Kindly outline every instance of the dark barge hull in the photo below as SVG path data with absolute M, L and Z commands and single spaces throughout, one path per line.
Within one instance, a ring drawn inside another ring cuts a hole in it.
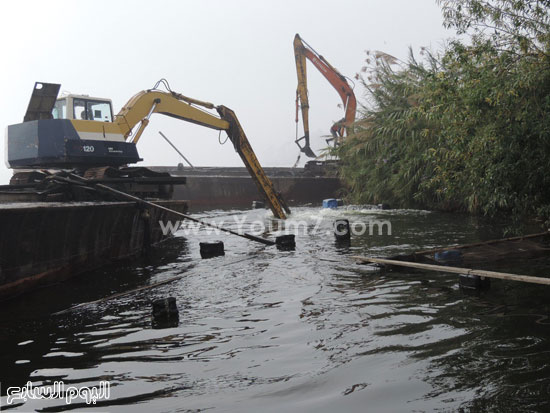
M 250 207 L 252 201 L 261 200 L 256 186 L 245 168 L 235 167 L 200 167 L 194 168 L 156 167 L 148 167 L 158 172 L 169 172 L 171 176 L 186 176 L 186 185 L 174 187 L 173 199 L 188 199 L 192 210 L 196 210 L 217 207 Z M 321 204 L 323 199 L 341 197 L 344 186 L 340 179 L 334 176 L 321 176 L 307 173 L 303 168 L 273 168 L 266 167 L 264 170 L 276 189 L 290 206 L 295 206 L 309 204 Z
M 175 215 L 158 209 L 139 205 L 133 202 L 64 202 L 60 203 L 44 202 L 19 203 L 0 204 L 0 300 L 4 300 L 36 288 L 54 283 L 113 262 L 141 254 L 151 246 L 157 244 L 165 239 L 159 221 L 177 220 Z M 183 201 L 158 201 L 158 203 L 180 212 L 187 211 L 187 203 Z

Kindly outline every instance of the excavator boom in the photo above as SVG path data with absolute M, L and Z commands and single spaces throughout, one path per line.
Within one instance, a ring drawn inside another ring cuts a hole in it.
M 356 99 L 352 88 L 345 77 L 322 56 L 320 55 L 296 34 L 294 40 L 294 49 L 298 82 L 296 97 L 296 122 L 298 122 L 298 110 L 301 109 L 304 132 L 304 136 L 296 139 L 296 143 L 305 154 L 310 157 L 316 157 L 310 147 L 309 124 L 309 102 L 307 88 L 307 80 L 306 59 L 311 61 L 311 62 L 335 89 L 339 95 L 344 105 L 345 115 L 343 119 L 334 124 L 331 130 L 336 140 L 335 144 L 339 143 L 355 120 L 356 112 Z M 303 139 L 304 143 L 302 147 L 300 143 Z
M 272 183 L 263 170 L 234 112 L 225 106 L 216 106 L 211 103 L 193 99 L 171 91 L 169 92 L 146 90 L 139 93 L 132 97 L 115 118 L 126 138 L 130 138 L 133 129 L 137 124 L 141 123 L 131 141 L 137 143 L 145 127 L 149 123 L 148 119 L 152 113 L 158 113 L 213 129 L 225 131 L 261 193 L 267 200 L 271 210 L 276 218 L 285 219 L 290 210 L 282 198 L 276 191 Z M 215 108 L 220 117 L 214 115 L 191 104 L 199 105 L 208 108 Z

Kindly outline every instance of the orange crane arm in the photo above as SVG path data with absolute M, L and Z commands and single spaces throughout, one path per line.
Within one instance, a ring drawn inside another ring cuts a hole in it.
M 316 157 L 309 145 L 309 103 L 307 91 L 307 82 L 306 59 L 310 60 L 313 64 L 336 90 L 340 97 L 344 105 L 345 115 L 343 119 L 337 122 L 331 129 L 339 132 L 340 137 L 343 137 L 355 120 L 357 103 L 352 87 L 348 83 L 347 79 L 322 56 L 320 55 L 296 34 L 294 40 L 294 49 L 298 82 L 296 104 L 296 111 L 300 107 L 302 111 L 302 117 L 304 129 L 304 137 L 295 140 L 302 152 L 311 157 Z M 300 146 L 301 139 L 305 141 L 304 146 Z M 298 122 L 298 115 L 295 120 Z

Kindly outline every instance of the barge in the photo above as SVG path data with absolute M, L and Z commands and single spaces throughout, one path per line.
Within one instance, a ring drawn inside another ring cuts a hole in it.
M 173 199 L 189 201 L 191 210 L 203 210 L 209 208 L 249 208 L 253 201 L 262 200 L 254 183 L 244 167 L 184 167 L 180 165 L 179 167 L 157 166 L 148 167 L 154 171 L 168 173 L 173 177 L 186 177 L 186 185 L 174 188 Z M 319 206 L 324 198 L 341 198 L 344 187 L 342 182 L 331 169 L 316 162 L 307 163 L 305 168 L 265 167 L 264 171 L 272 182 L 275 189 L 290 206 L 296 206 L 312 204 Z

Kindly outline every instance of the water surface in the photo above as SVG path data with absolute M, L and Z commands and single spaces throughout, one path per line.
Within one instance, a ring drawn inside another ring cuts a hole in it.
M 387 256 L 443 245 L 465 243 L 494 238 L 499 230 L 467 216 L 407 210 L 375 211 L 355 206 L 334 211 L 295 207 L 292 219 L 307 222 L 308 232 L 300 228 L 295 251 L 281 251 L 229 235 L 212 235 L 203 230 L 187 239 L 181 231 L 149 257 L 105 268 L 2 305 L 0 319 L 0 381 L 4 397 L 8 386 L 21 386 L 30 380 L 36 387 L 63 380 L 66 385 L 97 386 L 102 379 L 111 382 L 111 397 L 90 407 L 78 402 L 67 406 L 62 400 L 31 400 L 10 408 L 14 411 L 41 411 L 78 410 L 124 412 L 244 411 L 387 412 L 432 411 L 550 411 L 550 331 L 549 306 L 550 288 L 495 280 L 488 292 L 469 294 L 458 288 L 457 275 L 406 270 L 388 273 L 376 272 L 355 263 L 351 255 Z M 366 223 L 374 219 L 391 221 L 392 235 L 353 236 L 350 246 L 335 244 L 331 224 L 336 217 Z M 178 326 L 160 329 L 151 328 L 151 300 L 169 296 L 176 297 L 180 314 Z M 269 223 L 266 210 L 246 211 L 208 211 L 195 216 L 220 221 L 236 230 L 239 221 Z M 84 307 L 62 315 L 51 314 L 75 304 L 95 300 L 181 275 L 180 279 L 168 284 Z M 501 264 L 497 269 L 536 275 L 549 274 L 548 259 Z M 216 239 L 225 241 L 226 256 L 201 261 L 198 242 Z

